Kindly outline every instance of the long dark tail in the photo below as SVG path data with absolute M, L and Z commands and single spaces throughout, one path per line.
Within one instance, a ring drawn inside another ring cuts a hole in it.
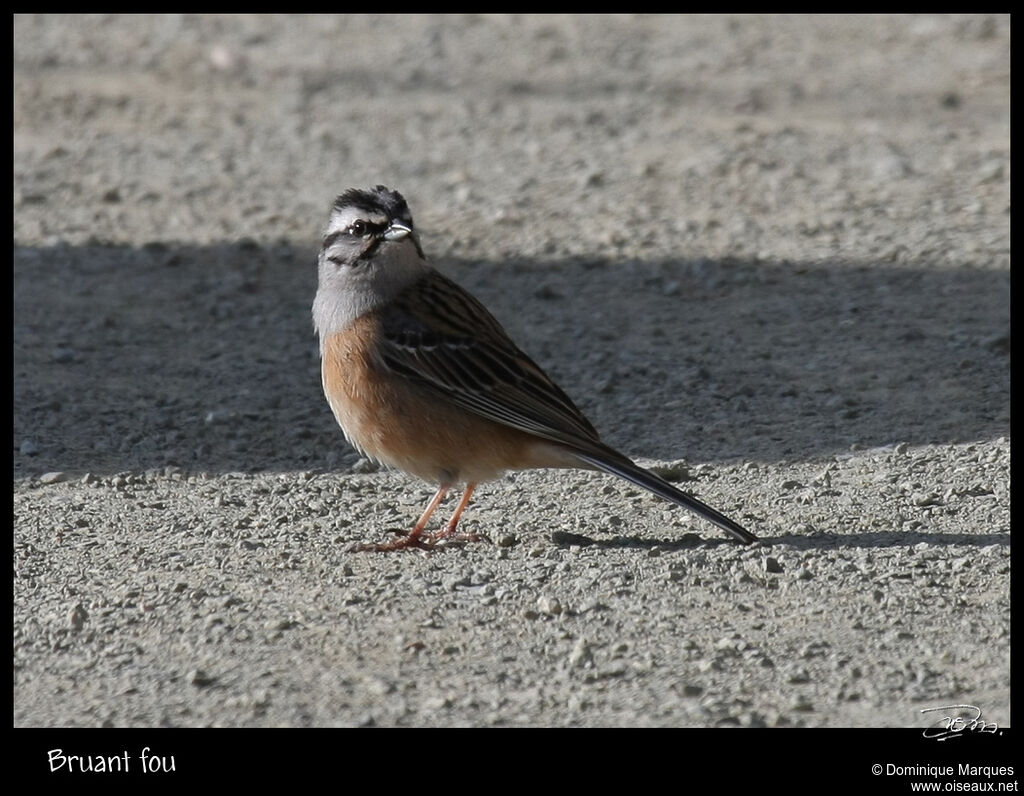
M 604 456 L 575 449 L 574 454 L 584 461 L 596 468 L 625 479 L 667 500 L 690 510 L 726 531 L 742 544 L 750 544 L 756 542 L 758 538 L 734 521 L 690 495 L 683 492 L 659 476 L 638 466 L 626 457 L 609 448 Z

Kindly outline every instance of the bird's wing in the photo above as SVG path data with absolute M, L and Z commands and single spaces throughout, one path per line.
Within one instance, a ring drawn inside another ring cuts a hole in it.
M 593 444 L 603 448 L 595 429 L 565 393 L 528 356 L 518 349 L 486 307 L 456 284 L 434 270 L 381 310 L 382 360 L 388 368 L 468 410 L 489 419 L 553 441 L 587 449 Z
M 569 398 L 528 356 L 518 349 L 492 315 L 476 299 L 439 273 L 433 272 L 400 295 L 380 313 L 382 337 L 381 356 L 385 366 L 455 404 L 488 419 L 568 446 L 581 461 L 634 483 L 697 513 L 748 545 L 758 538 L 735 522 L 602 443 L 594 428 Z

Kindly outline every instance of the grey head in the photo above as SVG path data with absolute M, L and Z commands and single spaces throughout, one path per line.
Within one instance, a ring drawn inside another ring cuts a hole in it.
M 429 269 L 421 248 L 408 205 L 400 193 L 379 185 L 371 189 L 350 189 L 339 195 L 333 204 L 318 259 L 318 288 L 313 307 L 313 320 L 322 344 L 327 337 L 346 328 L 362 315 L 386 304 L 402 290 L 423 276 Z

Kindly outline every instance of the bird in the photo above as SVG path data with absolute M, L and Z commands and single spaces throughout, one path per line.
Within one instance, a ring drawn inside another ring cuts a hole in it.
M 318 282 L 311 313 L 319 343 L 322 387 L 328 403 L 348 442 L 366 458 L 438 485 L 437 490 L 410 532 L 389 541 L 359 545 L 360 550 L 430 549 L 442 541 L 479 539 L 475 534 L 458 534 L 457 525 L 478 484 L 496 479 L 507 471 L 540 468 L 578 468 L 603 471 L 635 484 L 708 520 L 745 545 L 759 539 L 739 524 L 602 442 L 596 429 L 561 388 L 520 348 L 479 300 L 427 262 L 407 201 L 400 193 L 379 184 L 371 189 L 349 188 L 334 199 L 317 260 Z M 428 534 L 427 523 L 450 489 L 464 484 L 462 497 L 445 528 Z

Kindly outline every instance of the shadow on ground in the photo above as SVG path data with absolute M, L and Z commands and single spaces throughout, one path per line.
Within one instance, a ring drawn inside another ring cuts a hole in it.
M 809 535 L 787 534 L 759 537 L 760 549 L 769 550 L 775 545 L 805 550 L 828 550 L 838 548 L 867 548 L 912 547 L 918 544 L 935 545 L 942 547 L 963 546 L 982 548 L 994 545 L 1008 547 L 1010 543 L 1008 533 L 976 534 L 958 534 L 923 532 L 892 531 L 872 533 L 816 534 Z M 706 538 L 689 532 L 681 537 L 654 539 L 632 536 L 618 536 L 607 540 L 579 534 L 556 532 L 551 534 L 551 541 L 560 547 L 595 545 L 599 547 L 667 551 L 728 546 L 735 546 L 735 541 L 725 538 Z
M 439 265 L 484 301 L 519 343 L 573 396 L 610 443 L 635 456 L 699 461 L 809 459 L 860 446 L 959 442 L 1003 436 L 1009 430 L 1009 273 L 968 264 L 955 268 L 908 264 L 835 263 L 827 264 L 672 261 L 469 262 L 448 259 Z M 14 478 L 52 471 L 105 473 L 172 466 L 209 472 L 282 471 L 337 466 L 348 450 L 320 393 L 318 359 L 308 310 L 315 288 L 314 254 L 303 246 L 244 242 L 203 247 L 156 244 L 143 247 L 16 247 L 14 293 Z

